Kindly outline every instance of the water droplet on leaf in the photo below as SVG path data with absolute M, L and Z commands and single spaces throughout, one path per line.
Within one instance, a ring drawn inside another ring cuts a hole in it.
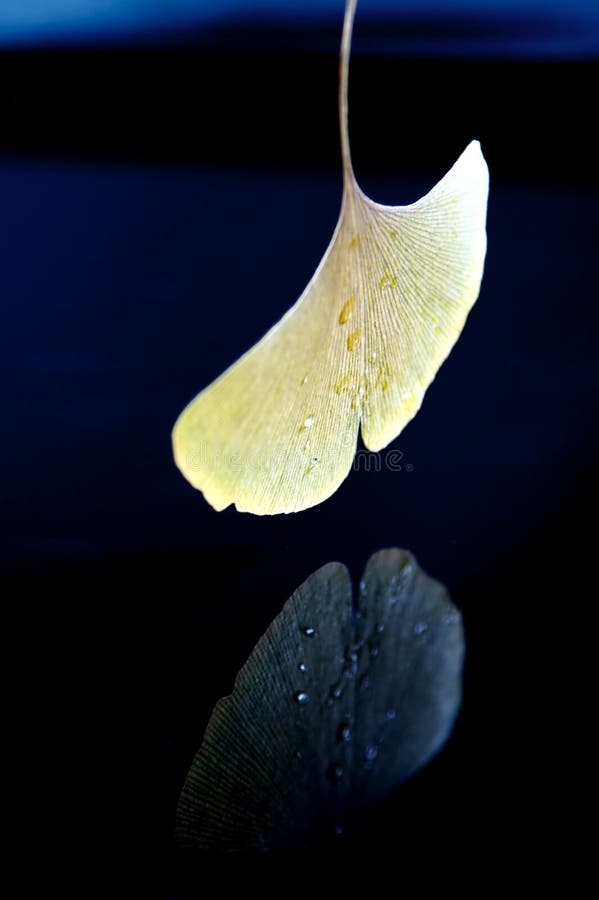
M 340 743 L 349 743 L 351 740 L 351 729 L 348 723 L 343 723 L 338 727 L 337 734 L 337 741 Z
M 346 343 L 348 351 L 353 351 L 358 342 L 360 338 L 360 328 L 354 330 L 351 334 L 348 335 Z
M 344 325 L 348 320 L 352 314 L 354 303 L 354 297 L 350 296 L 346 301 L 343 306 L 340 313 L 339 318 L 339 324 Z
M 327 772 L 327 778 L 330 784 L 335 785 L 339 784 L 343 777 L 343 767 L 338 763 L 333 763 L 328 767 Z
M 397 287 L 398 283 L 397 278 L 390 273 L 386 272 L 381 278 L 379 283 L 382 288 L 393 288 Z

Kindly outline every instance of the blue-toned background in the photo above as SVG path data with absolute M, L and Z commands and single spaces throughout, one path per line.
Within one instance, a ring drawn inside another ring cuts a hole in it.
M 303 0 L 297 3 L 278 0 L 116 0 L 3 0 L 0 16 L 0 41 L 6 45 L 38 45 L 47 42 L 100 44 L 142 42 L 159 43 L 165 39 L 186 38 L 204 39 L 206 29 L 285 29 L 337 27 L 341 0 Z M 405 0 L 370 0 L 359 13 L 363 23 L 378 24 L 382 29 L 375 42 L 378 52 L 429 53 L 457 55 L 476 55 L 492 53 L 531 57 L 547 56 L 572 57 L 596 54 L 599 48 L 599 7 L 595 0 L 458 0 Z
M 4 0 L 0 6 L 0 281 L 3 384 L 2 589 L 7 609 L 22 615 L 6 634 L 25 637 L 15 682 L 34 703 L 16 703 L 34 734 L 26 748 L 33 767 L 42 747 L 50 771 L 34 787 L 49 794 L 38 815 L 73 857 L 90 850 L 87 878 L 118 851 L 172 898 L 179 878 L 170 865 L 170 835 L 178 790 L 216 699 L 230 690 L 234 673 L 289 594 L 313 569 L 334 558 L 348 563 L 356 579 L 371 552 L 390 544 L 411 548 L 427 570 L 447 583 L 465 618 L 468 648 L 464 709 L 446 752 L 394 797 L 363 839 L 363 851 L 393 855 L 398 844 L 412 860 L 425 851 L 471 857 L 509 865 L 530 851 L 528 834 L 561 835 L 582 736 L 577 691 L 591 587 L 585 571 L 593 557 L 591 490 L 596 449 L 597 211 L 595 115 L 599 13 L 597 3 L 360 2 L 350 86 L 351 129 L 357 175 L 364 189 L 382 203 L 410 203 L 433 186 L 472 138 L 480 139 L 491 170 L 487 264 L 480 299 L 414 421 L 391 446 L 403 453 L 403 471 L 354 472 L 328 502 L 296 516 L 265 518 L 212 510 L 178 473 L 171 458 L 170 430 L 180 409 L 284 313 L 309 280 L 335 226 L 340 200 L 336 99 L 341 2 L 43 2 Z

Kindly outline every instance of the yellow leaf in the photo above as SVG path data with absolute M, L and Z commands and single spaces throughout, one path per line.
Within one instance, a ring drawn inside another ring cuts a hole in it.
M 391 207 L 374 202 L 359 189 L 352 170 L 347 125 L 347 82 L 350 39 L 356 0 L 348 0 L 341 48 L 340 117 L 344 179 L 341 213 L 332 240 L 314 275 L 298 301 L 259 342 L 189 404 L 174 425 L 173 442 L 175 461 L 185 476 L 217 511 L 233 503 L 238 510 L 261 514 L 295 512 L 318 504 L 335 492 L 349 472 L 355 454 L 359 427 L 366 448 L 378 452 L 397 436 L 418 411 L 425 392 L 456 341 L 479 291 L 486 248 L 485 226 L 489 173 L 477 141 L 472 141 L 447 174 L 427 195 L 412 205 Z

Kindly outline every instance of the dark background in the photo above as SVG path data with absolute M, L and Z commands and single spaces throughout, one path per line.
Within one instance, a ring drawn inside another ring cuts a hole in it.
M 300 294 L 328 243 L 339 211 L 340 181 L 336 104 L 339 16 L 278 20 L 244 18 L 163 32 L 6 42 L 0 56 L 0 279 L 3 377 L 2 592 L 7 613 L 5 632 L 19 758 L 27 774 L 15 780 L 21 811 L 17 835 L 49 834 L 62 849 L 51 862 L 83 860 L 79 885 L 100 877 L 116 854 L 132 873 L 132 896 L 148 873 L 158 895 L 176 896 L 186 878 L 172 862 L 170 839 L 177 796 L 216 699 L 230 690 L 235 673 L 286 598 L 315 568 L 334 558 L 347 563 L 356 580 L 370 554 L 384 546 L 409 547 L 426 570 L 446 583 L 464 616 L 467 638 L 464 705 L 449 746 L 429 767 L 400 789 L 360 838 L 364 858 L 448 854 L 457 862 L 482 857 L 494 871 L 531 856 L 530 834 L 539 835 L 543 849 L 567 839 L 568 807 L 586 745 L 586 703 L 578 689 L 592 653 L 587 572 L 593 560 L 597 303 L 596 66 L 591 26 L 568 30 L 567 7 L 560 20 L 465 11 L 461 17 L 370 16 L 359 8 L 349 88 L 354 167 L 362 187 L 381 203 L 410 203 L 432 187 L 473 137 L 480 140 L 491 171 L 487 263 L 479 301 L 416 418 L 391 446 L 403 453 L 403 471 L 353 472 L 331 499 L 303 514 L 265 518 L 212 510 L 175 470 L 169 432 L 182 407 L 274 323 Z

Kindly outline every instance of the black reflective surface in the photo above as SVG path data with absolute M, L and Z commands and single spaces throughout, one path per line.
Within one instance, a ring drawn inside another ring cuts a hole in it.
M 377 63 L 362 63 L 370 94 L 358 91 L 352 124 L 358 177 L 365 190 L 383 203 L 410 202 L 432 187 L 472 137 L 480 138 L 491 167 L 487 265 L 481 294 L 458 343 L 433 384 L 417 417 L 382 457 L 378 471 L 354 471 L 330 501 L 302 514 L 268 519 L 212 510 L 176 471 L 170 453 L 170 428 L 184 404 L 263 333 L 296 299 L 323 253 L 337 218 L 340 186 L 336 165 L 336 60 L 327 57 L 314 69 L 295 57 L 282 70 L 292 74 L 287 102 L 266 89 L 282 60 L 245 57 L 225 83 L 221 62 L 198 55 L 205 78 L 198 89 L 168 80 L 160 54 L 142 61 L 153 78 L 136 80 L 133 62 L 112 78 L 105 57 L 91 82 L 84 77 L 92 56 L 2 58 L 13 78 L 0 181 L 3 412 L 2 555 L 7 642 L 22 638 L 10 690 L 26 735 L 22 757 L 39 784 L 41 820 L 74 856 L 80 843 L 100 869 L 117 850 L 140 879 L 148 873 L 174 897 L 170 844 L 177 796 L 215 700 L 230 690 L 234 674 L 283 602 L 310 572 L 329 560 L 342 560 L 357 578 L 371 552 L 390 545 L 410 548 L 427 571 L 447 584 L 466 621 L 467 661 L 463 711 L 445 753 L 394 797 L 364 835 L 365 852 L 403 845 L 417 854 L 423 829 L 436 848 L 493 854 L 510 822 L 511 853 L 524 849 L 530 828 L 545 833 L 561 828 L 564 779 L 572 777 L 580 728 L 573 675 L 581 664 L 589 590 L 585 569 L 593 557 L 591 488 L 596 447 L 597 209 L 590 122 L 591 66 L 507 66 L 507 83 L 483 63 L 445 64 L 443 85 L 412 79 L 411 98 L 390 84 Z M 456 114 L 438 91 L 456 83 L 494 88 L 456 106 Z M 551 92 L 555 83 L 566 87 L 559 101 Z

